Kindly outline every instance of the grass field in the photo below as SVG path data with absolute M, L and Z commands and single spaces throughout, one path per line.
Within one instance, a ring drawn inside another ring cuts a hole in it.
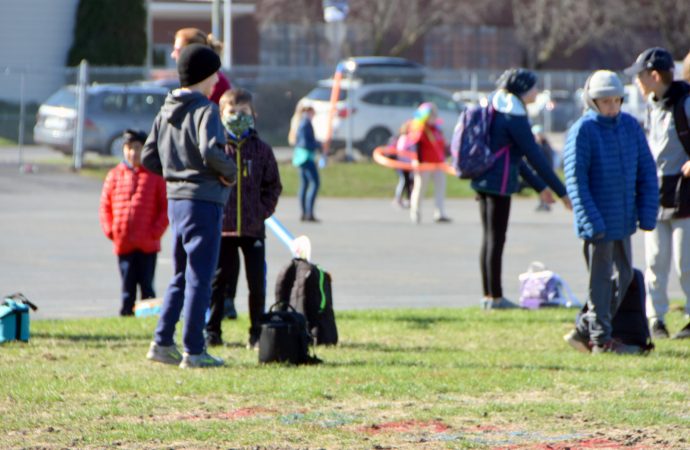
M 392 198 L 397 181 L 397 175 L 395 171 L 383 167 L 373 162 L 359 162 L 357 163 L 332 163 L 320 170 L 321 184 L 319 195 L 325 197 L 356 198 Z M 110 157 L 103 157 L 88 155 L 82 170 L 83 175 L 104 179 L 108 170 L 118 163 L 118 159 Z M 280 163 L 279 167 L 284 196 L 296 196 L 299 184 L 299 174 L 297 169 L 288 163 Z M 467 180 L 461 180 L 455 177 L 447 176 L 447 183 L 446 198 L 463 198 L 475 196 Z M 49 164 L 67 166 L 71 164 L 71 159 L 53 159 Z M 433 196 L 433 183 L 431 183 L 426 196 Z M 533 191 L 529 189 L 524 191 L 526 195 L 533 195 Z
M 687 341 L 661 341 L 649 356 L 585 355 L 571 350 L 560 337 L 572 327 L 573 310 L 511 311 L 486 312 L 470 309 L 347 311 L 336 314 L 342 343 L 336 348 L 317 349 L 325 364 L 313 366 L 258 365 L 256 353 L 242 348 L 248 325 L 246 317 L 224 323 L 226 346 L 214 352 L 228 361 L 226 368 L 185 370 L 144 360 L 156 319 L 119 318 L 33 321 L 30 344 L 12 343 L 0 347 L 0 378 L 4 384 L 0 398 L 0 448 L 339 448 L 348 449 L 425 448 L 434 449 L 457 448 L 690 448 L 689 347 Z M 668 318 L 670 328 L 675 331 L 685 323 L 681 314 L 674 310 Z

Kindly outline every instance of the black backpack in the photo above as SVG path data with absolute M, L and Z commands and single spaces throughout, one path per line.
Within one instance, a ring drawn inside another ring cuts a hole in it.
M 276 283 L 276 302 L 290 303 L 296 311 L 303 314 L 306 318 L 308 331 L 313 335 L 315 344 L 320 345 L 335 345 L 338 341 L 338 335 L 333 306 L 331 282 L 331 275 L 317 266 L 303 259 L 295 258 L 278 275 Z
M 615 315 L 612 320 L 612 336 L 629 345 L 636 345 L 640 347 L 645 351 L 651 351 L 654 347 L 651 337 L 646 314 L 646 294 L 643 274 L 639 269 L 634 269 L 633 279 Z
M 304 315 L 295 311 L 289 304 L 279 302 L 271 306 L 266 314 L 262 318 L 258 360 L 262 363 L 275 362 L 297 364 L 317 364 L 323 362 L 315 356 L 309 355 L 309 345 L 311 338 L 307 328 Z
M 643 273 L 639 269 L 634 269 L 633 279 L 617 311 L 612 320 L 612 337 L 616 338 L 625 344 L 639 346 L 644 352 L 648 352 L 654 349 L 646 315 L 646 309 L 644 277 Z M 588 310 L 587 305 L 585 305 L 580 314 L 582 314 Z

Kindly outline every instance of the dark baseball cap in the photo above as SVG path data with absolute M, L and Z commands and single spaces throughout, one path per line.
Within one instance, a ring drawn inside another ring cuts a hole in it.
M 653 47 L 645 50 L 638 56 L 634 64 L 624 70 L 625 75 L 634 76 L 643 71 L 644 70 L 654 70 L 673 71 L 675 64 L 672 55 L 665 49 L 658 47 Z
M 122 137 L 125 143 L 129 144 L 134 142 L 138 142 L 144 144 L 148 136 L 145 132 L 138 130 L 132 129 L 128 129 L 123 132 Z

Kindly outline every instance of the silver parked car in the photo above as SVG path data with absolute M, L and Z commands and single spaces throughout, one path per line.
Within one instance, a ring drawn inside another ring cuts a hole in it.
M 148 133 L 168 91 L 166 88 L 152 85 L 110 84 L 88 86 L 84 134 L 84 150 L 106 155 L 120 156 L 122 151 L 121 134 L 128 128 L 143 130 Z M 74 85 L 62 87 L 39 107 L 36 124 L 34 128 L 34 141 L 57 149 L 66 154 L 72 153 L 76 124 L 77 91 Z
M 332 125 L 332 141 L 335 148 L 342 146 L 351 127 L 353 144 L 364 156 L 370 156 L 376 147 L 387 143 L 391 136 L 397 134 L 400 127 L 405 121 L 412 119 L 416 108 L 423 102 L 433 102 L 437 107 L 442 124 L 441 128 L 448 143 L 452 137 L 452 133 L 460 113 L 464 108 L 463 104 L 454 100 L 452 94 L 444 89 L 420 83 L 385 83 L 363 84 L 357 80 L 353 81 L 343 80 L 341 86 Z M 311 104 L 316 112 L 312 122 L 317 140 L 323 141 L 326 136 L 330 106 L 330 98 L 333 84 L 333 80 L 323 80 L 300 101 Z M 352 95 L 352 99 L 348 100 L 348 94 Z M 347 123 L 352 119 L 352 124 Z

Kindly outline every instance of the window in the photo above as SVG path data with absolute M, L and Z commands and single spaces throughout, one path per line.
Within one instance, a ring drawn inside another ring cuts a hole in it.
M 324 87 L 326 86 L 314 88 L 306 97 L 311 100 L 322 101 L 330 101 L 332 89 L 331 87 Z M 341 88 L 339 93 L 338 100 L 339 101 L 345 100 L 347 95 L 347 89 L 343 89 Z
M 421 101 L 421 96 L 419 92 L 415 91 L 374 91 L 363 97 L 362 101 L 366 103 L 383 106 L 405 107 L 407 108 L 411 107 L 416 108 Z
M 164 100 L 164 96 L 158 94 L 146 93 L 131 93 L 127 95 L 126 103 L 127 103 L 126 109 L 129 113 L 138 114 L 148 114 L 146 115 L 156 114 L 159 110 Z
M 101 103 L 102 110 L 108 112 L 121 112 L 125 103 L 125 98 L 124 94 L 120 93 L 104 93 Z
M 456 102 L 450 97 L 445 96 L 441 94 L 433 92 L 422 92 L 422 102 L 431 102 L 435 104 L 439 110 L 444 111 L 459 112 L 459 108 Z

